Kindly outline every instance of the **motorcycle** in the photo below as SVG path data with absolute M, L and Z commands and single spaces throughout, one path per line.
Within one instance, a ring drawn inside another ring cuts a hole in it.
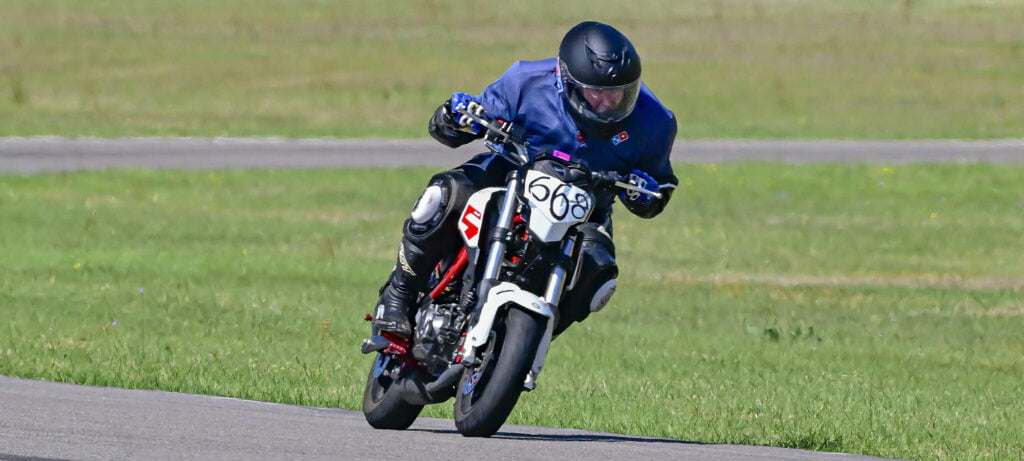
M 484 188 L 471 195 L 457 223 L 464 245 L 459 252 L 443 259 L 435 269 L 427 292 L 422 293 L 415 312 L 414 330 L 411 339 L 374 329 L 361 346 L 362 354 L 376 354 L 364 392 L 363 413 L 373 428 L 403 430 L 412 424 L 425 405 L 440 403 L 455 397 L 454 418 L 458 431 L 465 436 L 489 437 L 498 431 L 512 412 L 522 392 L 533 390 L 545 363 L 563 295 L 572 288 L 581 269 L 581 240 L 576 228 L 587 221 L 595 206 L 596 192 L 615 188 L 657 196 L 661 195 L 629 184 L 616 172 L 591 171 L 584 162 L 558 150 L 534 158 L 512 124 L 489 118 L 481 106 L 473 104 L 455 109 L 485 129 L 485 147 L 516 165 L 505 186 Z

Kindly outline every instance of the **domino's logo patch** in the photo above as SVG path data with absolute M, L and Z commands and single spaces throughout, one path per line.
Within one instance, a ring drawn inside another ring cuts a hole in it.
M 629 139 L 629 134 L 625 131 L 624 131 L 612 137 L 611 142 L 616 146 L 625 141 Z

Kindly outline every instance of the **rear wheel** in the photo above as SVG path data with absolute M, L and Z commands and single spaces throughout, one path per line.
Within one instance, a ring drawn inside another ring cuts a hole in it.
M 496 319 L 493 333 L 481 364 L 465 371 L 457 388 L 454 417 L 457 429 L 465 436 L 488 437 L 498 431 L 512 411 L 523 389 L 524 380 L 531 367 L 544 331 L 544 320 L 517 308 L 510 308 L 504 319 Z
M 409 404 L 401 398 L 400 386 L 396 385 L 398 381 L 397 377 L 401 366 L 398 360 L 387 354 L 379 353 L 370 372 L 364 393 L 363 410 L 366 419 L 371 426 L 378 429 L 405 430 L 415 421 L 424 406 Z

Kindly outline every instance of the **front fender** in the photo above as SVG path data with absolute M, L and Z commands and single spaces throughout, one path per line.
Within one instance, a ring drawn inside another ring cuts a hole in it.
M 504 305 L 511 304 L 519 306 L 528 311 L 550 318 L 554 317 L 554 307 L 539 296 L 527 291 L 512 283 L 502 282 L 489 290 L 478 321 L 468 332 L 465 347 L 465 355 L 470 357 L 476 348 L 486 343 L 496 315 L 499 308 Z

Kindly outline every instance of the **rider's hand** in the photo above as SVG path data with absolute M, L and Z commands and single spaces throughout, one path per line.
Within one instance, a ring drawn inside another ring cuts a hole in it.
M 479 134 L 484 131 L 483 127 L 478 123 L 474 122 L 470 117 L 459 112 L 457 109 L 461 108 L 478 116 L 482 116 L 485 111 L 483 106 L 479 100 L 469 94 L 463 93 L 453 93 L 448 105 L 449 114 L 454 124 L 453 129 L 469 132 L 475 134 Z
M 630 172 L 627 183 L 655 193 L 659 190 L 659 186 L 658 182 L 645 172 L 635 169 Z M 620 192 L 619 197 L 623 202 L 629 202 L 633 204 L 642 205 L 648 204 L 654 200 L 654 196 L 652 195 L 630 190 L 624 190 Z

